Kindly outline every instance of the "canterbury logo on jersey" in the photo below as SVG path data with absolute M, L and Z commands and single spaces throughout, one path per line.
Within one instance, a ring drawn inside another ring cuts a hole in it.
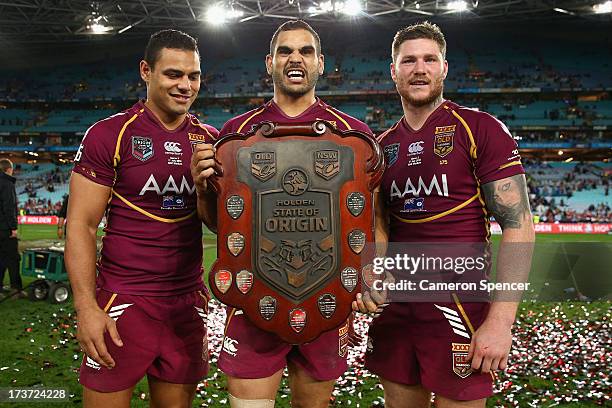
M 449 323 L 454 333 L 465 338 L 470 339 L 470 335 L 468 333 L 467 329 L 463 323 L 463 322 L 457 311 L 446 307 L 435 304 L 433 305 L 441 311 Z
M 108 312 L 108 315 L 116 321 L 117 321 L 120 316 L 124 313 L 127 308 L 134 304 L 120 304 L 122 305 L 112 306 Z
M 412 143 L 409 145 L 408 152 L 411 154 L 415 154 L 423 152 L 424 148 L 422 145 L 425 142 L 423 141 L 419 141 L 417 142 Z
M 177 154 L 182 152 L 182 150 L 179 142 L 174 142 L 168 141 L 164 143 L 164 148 L 167 153 L 173 153 Z
M 415 185 L 410 177 L 407 178 L 403 191 L 400 190 L 397 185 L 395 180 L 393 180 L 390 189 L 390 198 L 392 199 L 396 198 L 400 199 L 407 195 L 410 195 L 414 197 L 418 197 L 423 195 L 430 196 L 434 191 L 434 189 L 438 196 L 449 197 L 449 192 L 448 183 L 446 174 L 442 174 L 439 180 L 435 174 L 429 182 L 424 181 L 420 175 L 415 188 Z
M 183 194 L 186 192 L 191 196 L 195 191 L 195 185 L 190 186 L 187 180 L 183 174 L 181 182 L 179 187 L 177 184 L 172 175 L 170 175 L 164 184 L 162 189 L 160 189 L 160 185 L 152 173 L 138 195 L 143 196 L 147 191 L 153 191 L 160 195 L 165 195 L 171 193 L 179 194 Z

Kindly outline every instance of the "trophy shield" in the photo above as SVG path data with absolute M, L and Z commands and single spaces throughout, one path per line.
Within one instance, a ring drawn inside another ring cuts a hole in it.
M 282 124 L 263 122 L 246 134 L 229 134 L 216 143 L 216 159 L 223 171 L 210 179 L 217 194 L 217 259 L 209 274 L 210 288 L 220 301 L 241 310 L 257 327 L 276 334 L 290 344 L 302 344 L 313 340 L 321 334 L 344 324 L 351 311 L 351 303 L 361 288 L 362 253 L 366 242 L 373 242 L 373 190 L 380 182 L 384 168 L 384 159 L 379 146 L 372 137 L 357 131 L 339 131 L 330 122 L 318 121 L 310 123 Z

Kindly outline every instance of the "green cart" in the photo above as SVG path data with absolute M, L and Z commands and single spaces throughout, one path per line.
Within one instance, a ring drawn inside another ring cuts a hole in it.
M 63 303 L 69 300 L 71 293 L 68 277 L 64 262 L 64 254 L 62 250 L 44 249 L 28 249 L 23 252 L 21 266 L 21 275 L 37 279 L 28 286 L 28 295 L 30 299 L 35 301 L 42 300 L 47 300 L 51 303 Z

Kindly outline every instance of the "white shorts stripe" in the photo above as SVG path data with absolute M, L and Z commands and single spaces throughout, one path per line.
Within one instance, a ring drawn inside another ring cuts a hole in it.
M 457 311 L 456 311 L 452 309 L 434 304 L 435 307 L 442 311 L 450 314 L 455 316 L 459 316 Z
M 458 322 L 462 322 L 461 318 L 457 316 L 444 313 L 444 315 L 447 319 Z
M 126 308 L 134 304 L 122 304 L 110 308 L 110 312 L 115 311 L 121 310 Z
M 463 324 L 453 321 L 451 321 L 449 320 L 450 325 L 464 331 L 466 330 L 465 326 Z
M 453 328 L 453 332 L 459 335 L 468 339 L 470 339 L 470 338 L 469 334 L 464 331 L 463 331 Z

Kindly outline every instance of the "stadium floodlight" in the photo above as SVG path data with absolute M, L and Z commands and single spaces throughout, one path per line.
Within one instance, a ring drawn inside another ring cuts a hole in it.
M 608 13 L 612 13 L 612 1 L 608 0 L 599 4 L 593 5 L 593 9 L 595 13 L 600 14 Z
M 229 9 L 220 4 L 215 4 L 208 9 L 206 13 L 206 19 L 210 24 L 218 26 L 223 24 L 230 20 L 239 18 L 243 16 L 245 12 L 233 8 Z
M 355 16 L 359 14 L 363 11 L 363 6 L 360 0 L 347 0 L 343 5 L 343 6 L 340 11 L 345 14 L 351 16 Z
M 220 25 L 226 22 L 228 16 L 224 7 L 218 4 L 212 6 L 207 10 L 206 15 L 206 19 L 210 24 L 215 25 Z
M 113 30 L 113 27 L 105 25 L 109 20 L 104 16 L 92 14 L 88 20 L 86 28 L 92 34 L 101 35 L 99 34 L 104 34 L 108 33 Z
M 319 5 L 320 10 L 324 12 L 330 12 L 334 11 L 334 3 L 333 5 L 331 1 L 324 1 L 326 2 L 321 2 Z
M 112 27 L 108 27 L 102 24 L 98 23 L 95 23 L 91 25 L 90 28 L 93 34 L 102 34 L 106 33 L 111 30 L 112 30 Z
M 462 0 L 459 0 L 455 1 L 451 1 L 446 5 L 447 9 L 453 12 L 459 12 L 466 11 L 468 7 L 467 2 Z

